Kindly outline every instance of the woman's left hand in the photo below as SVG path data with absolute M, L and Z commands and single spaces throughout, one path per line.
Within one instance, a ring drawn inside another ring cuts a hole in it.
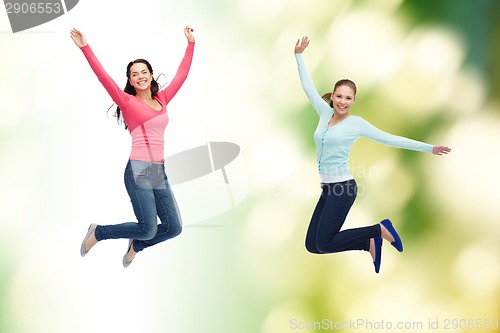
M 452 151 L 451 150 L 449 147 L 445 146 L 433 146 L 432 153 L 435 155 L 440 155 L 447 154 Z
M 81 48 L 82 47 L 87 45 L 87 41 L 86 38 L 83 33 L 82 33 L 78 30 L 74 28 L 70 31 L 70 35 L 73 40 L 77 46 Z
M 186 37 L 189 42 L 193 42 L 195 41 L 193 33 L 194 29 L 189 26 L 189 25 L 184 28 L 184 33 Z

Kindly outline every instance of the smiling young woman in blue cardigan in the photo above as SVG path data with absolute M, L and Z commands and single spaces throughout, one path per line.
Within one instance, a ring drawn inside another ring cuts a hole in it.
M 355 101 L 356 91 L 356 85 L 351 80 L 345 79 L 339 81 L 334 85 L 333 92 L 322 96 L 316 90 L 307 70 L 302 54 L 309 44 L 308 36 L 297 41 L 295 48 L 295 55 L 302 87 L 319 117 L 319 122 L 314 134 L 317 153 L 317 162 L 322 192 L 311 219 L 307 233 L 305 244 L 308 251 L 317 254 L 324 254 L 355 250 L 363 250 L 371 253 L 376 273 L 380 271 L 383 238 L 388 241 L 400 252 L 404 251 L 402 241 L 390 220 L 386 219 L 372 226 L 348 229 L 340 231 L 348 213 L 355 200 L 357 193 L 357 185 L 349 170 L 349 154 L 352 146 L 358 138 L 365 137 L 389 146 L 430 153 L 437 155 L 447 154 L 452 150 L 445 146 L 436 146 L 387 133 L 375 127 L 361 117 L 350 114 L 350 110 Z

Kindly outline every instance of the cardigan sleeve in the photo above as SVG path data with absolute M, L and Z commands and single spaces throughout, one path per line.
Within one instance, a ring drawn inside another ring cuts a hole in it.
M 176 94 L 185 81 L 188 75 L 192 61 L 194 50 L 194 42 L 188 42 L 188 44 L 184 56 L 176 73 L 176 74 L 168 86 L 158 94 L 163 100 L 167 105 L 170 101 Z
M 295 56 L 297 63 L 299 74 L 301 84 L 303 89 L 310 101 L 312 105 L 316 111 L 320 116 L 325 113 L 333 114 L 333 110 L 325 100 L 319 95 L 309 74 L 303 58 L 302 54 L 298 53 Z
M 392 147 L 401 148 L 417 151 L 432 153 L 433 145 L 414 140 L 399 136 L 394 135 L 383 131 L 377 128 L 359 116 L 359 125 L 360 135 L 368 138 L 372 140 Z
M 122 109 L 124 105 L 127 101 L 130 96 L 117 86 L 117 85 L 104 69 L 94 54 L 92 50 L 88 44 L 80 48 L 81 49 L 89 64 L 92 69 L 96 75 L 98 79 L 104 87 L 114 102 Z

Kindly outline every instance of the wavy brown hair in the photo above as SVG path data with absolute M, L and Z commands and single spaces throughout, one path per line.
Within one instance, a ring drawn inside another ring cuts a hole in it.
M 132 61 L 128 64 L 126 74 L 127 78 L 127 82 L 125 87 L 123 91 L 131 95 L 136 95 L 136 89 L 131 85 L 129 80 L 131 72 L 130 69 L 134 64 L 138 63 L 142 63 L 146 65 L 152 76 L 153 74 L 153 70 L 151 64 L 147 60 L 143 59 L 137 59 Z M 121 126 L 122 122 L 127 130 L 128 126 L 125 122 L 120 108 L 117 106 L 114 116 L 117 118 L 117 121 Z M 156 96 L 160 88 L 156 80 L 152 77 L 151 88 L 150 86 L 151 92 L 151 97 Z

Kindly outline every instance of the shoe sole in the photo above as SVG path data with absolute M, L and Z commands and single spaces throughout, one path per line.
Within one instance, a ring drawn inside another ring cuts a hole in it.
M 378 273 L 379 273 L 381 264 L 382 246 L 383 241 L 382 238 L 374 238 L 375 254 L 375 258 L 374 262 L 375 272 Z

